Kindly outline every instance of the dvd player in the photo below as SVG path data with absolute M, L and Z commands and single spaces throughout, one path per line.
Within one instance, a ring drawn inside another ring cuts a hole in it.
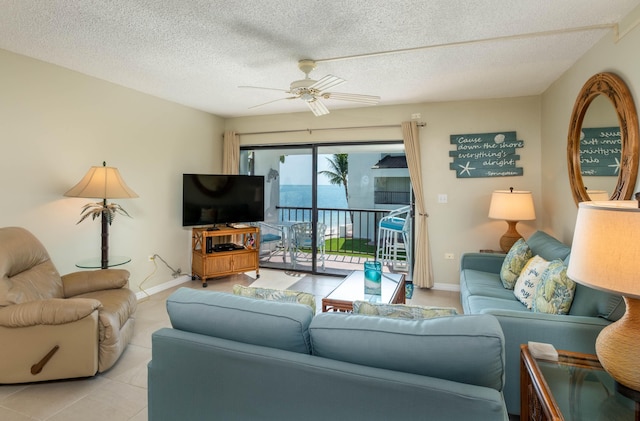
M 220 243 L 222 244 L 217 244 L 213 245 L 213 249 L 211 249 L 215 252 L 226 251 L 230 251 L 242 249 L 244 248 L 242 245 L 238 245 L 233 243 Z

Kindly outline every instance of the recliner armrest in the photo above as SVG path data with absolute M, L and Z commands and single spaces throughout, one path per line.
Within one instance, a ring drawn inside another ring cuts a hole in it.
M 103 290 L 123 288 L 127 286 L 129 277 L 129 271 L 122 269 L 102 269 L 104 270 L 86 271 L 75 272 L 62 276 L 62 280 L 65 298 L 70 298 L 81 294 Z
M 0 308 L 0 326 L 12 328 L 17 328 L 41 325 L 57 325 L 69 323 L 82 319 L 101 307 L 103 305 L 96 299 L 73 298 L 71 299 L 50 299 L 33 301 L 19 304 L 12 305 Z

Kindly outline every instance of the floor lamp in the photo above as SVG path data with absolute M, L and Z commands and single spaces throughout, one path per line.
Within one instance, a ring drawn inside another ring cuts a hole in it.
M 503 252 L 507 253 L 516 241 L 523 237 L 516 231 L 516 225 L 519 221 L 528 220 L 533 220 L 536 218 L 532 194 L 530 191 L 515 191 L 512 186 L 509 190 L 496 190 L 492 194 L 488 218 L 505 220 L 508 224 L 508 229 L 500 239 L 500 246 Z
M 640 276 L 638 276 L 638 262 L 640 262 L 640 248 L 638 241 L 640 234 L 640 210 L 638 201 L 589 201 L 580 203 L 576 222 L 567 274 L 572 280 L 590 287 L 622 295 L 626 305 L 626 312 L 622 318 L 603 329 L 596 340 L 596 351 L 599 361 L 607 372 L 618 382 L 619 391 L 637 401 L 640 394 L 640 360 L 638 356 L 638 345 L 640 341 Z
M 83 207 L 82 216 L 78 224 L 91 215 L 94 220 L 99 216 L 101 219 L 101 269 L 109 268 L 108 257 L 109 259 L 108 244 L 109 226 L 113 220 L 117 212 L 128 216 L 125 210 L 115 203 L 107 204 L 107 199 L 124 198 L 135 198 L 139 196 L 126 185 L 117 168 L 113 167 L 107 167 L 104 161 L 102 167 L 95 166 L 91 167 L 84 177 L 73 187 L 64 194 L 64 196 L 71 197 L 94 198 L 102 199 L 102 202 L 92 203 L 88 204 Z

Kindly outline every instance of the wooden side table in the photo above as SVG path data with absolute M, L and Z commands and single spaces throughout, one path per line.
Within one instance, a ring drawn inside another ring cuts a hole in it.
M 558 350 L 559 358 L 557 362 L 533 358 L 526 344 L 521 346 L 521 410 L 520 421 L 560 420 L 640 420 L 640 413 L 638 403 L 618 393 L 615 382 L 603 369 L 595 355 Z

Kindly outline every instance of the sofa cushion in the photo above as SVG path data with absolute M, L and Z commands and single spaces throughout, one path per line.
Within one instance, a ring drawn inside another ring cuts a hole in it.
M 532 310 L 536 312 L 541 312 L 553 314 L 567 314 L 571 306 L 576 286 L 575 282 L 568 278 L 566 274 L 567 267 L 562 260 L 558 259 L 552 261 L 542 275 L 535 292 L 532 304 Z
M 508 289 L 505 289 L 498 274 L 469 269 L 466 269 L 461 272 L 461 277 L 464 281 L 461 284 L 461 293 L 465 292 L 466 295 L 477 295 L 488 296 L 513 300 L 515 298 L 512 290 Z M 466 282 L 467 278 L 472 281 Z
M 549 262 L 541 257 L 536 255 L 529 260 L 521 272 L 514 287 L 514 294 L 518 300 L 524 304 L 529 309 L 531 309 L 534 296 L 542 275 L 549 265 Z
M 416 320 L 397 319 L 338 313 L 323 313 L 315 316 L 310 326 L 313 354 L 322 357 L 368 366 L 435 377 L 502 390 L 503 385 L 504 341 L 502 331 L 496 318 L 489 315 L 461 316 Z
M 255 299 L 221 292 L 196 290 L 188 288 L 180 288 L 167 298 L 167 308 L 172 326 L 177 329 L 245 343 L 270 347 L 296 352 L 309 354 L 311 350 L 308 327 L 313 315 L 311 308 L 302 304 Z
M 543 231 L 537 231 L 529 237 L 526 241 L 533 254 L 531 255 L 538 255 L 548 261 L 559 259 L 564 260 L 570 253 L 571 248 Z
M 511 299 L 505 299 L 493 297 L 476 296 L 472 296 L 467 299 L 465 314 L 480 314 L 487 313 L 487 310 L 494 309 L 518 311 L 528 312 L 531 311 L 511 294 Z
M 353 314 L 377 316 L 394 318 L 413 319 L 426 319 L 430 318 L 457 315 L 457 309 L 449 307 L 442 307 L 422 306 L 399 304 L 390 304 L 372 303 L 358 300 L 353 302 Z
M 520 273 L 528 261 L 532 257 L 532 253 L 527 243 L 523 239 L 519 239 L 511 248 L 504 259 L 500 273 L 500 278 L 504 287 L 508 289 L 513 289 Z
M 315 315 L 316 310 L 316 304 L 314 295 L 309 293 L 290 290 L 285 290 L 265 288 L 255 287 L 248 287 L 237 284 L 233 286 L 233 294 L 252 298 L 270 300 L 275 301 L 296 303 L 308 305 L 312 310 Z

